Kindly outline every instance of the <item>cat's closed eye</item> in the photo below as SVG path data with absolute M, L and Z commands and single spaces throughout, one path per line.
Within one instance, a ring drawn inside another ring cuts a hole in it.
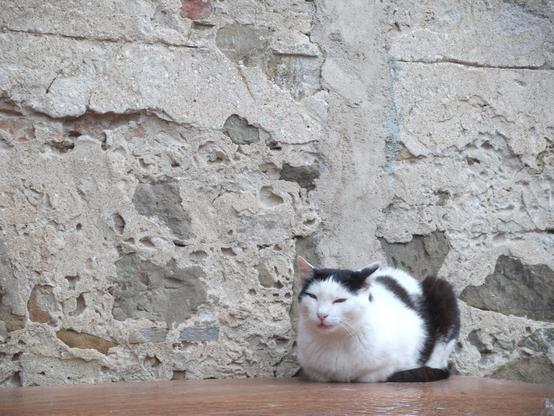
M 334 299 L 333 303 L 342 303 L 346 301 L 348 299 L 344 298 L 340 298 L 335 300 Z
M 317 298 L 314 294 L 307 292 L 305 294 L 310 297 L 316 300 L 317 300 Z

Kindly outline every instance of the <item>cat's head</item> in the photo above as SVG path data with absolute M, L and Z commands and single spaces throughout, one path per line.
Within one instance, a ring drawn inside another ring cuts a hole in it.
M 311 265 L 303 257 L 297 257 L 297 266 L 302 285 L 302 289 L 299 295 L 299 308 L 300 318 L 308 329 L 324 334 L 339 333 L 344 332 L 352 334 L 356 329 L 364 315 L 364 311 L 369 301 L 369 277 L 380 267 L 379 263 L 373 263 L 363 269 L 357 271 L 342 269 L 318 269 Z

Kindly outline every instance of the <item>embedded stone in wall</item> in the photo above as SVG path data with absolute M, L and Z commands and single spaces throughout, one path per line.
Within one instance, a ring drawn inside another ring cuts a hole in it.
M 2 313 L 0 310 L 0 342 L 4 342 L 4 339 L 7 337 L 8 333 L 7 327 L 6 323 L 2 320 Z M 0 301 L 1 303 L 1 298 Z M 1 310 L 1 306 L 0 308 Z
M 476 329 L 469 333 L 467 338 L 470 343 L 476 347 L 480 354 L 489 354 L 493 352 L 492 348 L 482 339 L 483 335 L 484 335 L 481 329 Z
M 258 128 L 254 126 L 249 124 L 247 120 L 233 113 L 225 122 L 223 128 L 223 132 L 236 144 L 251 144 L 259 141 L 260 137 Z
M 469 286 L 462 291 L 460 298 L 469 305 L 480 309 L 498 312 L 508 315 L 515 315 L 540 320 L 554 321 L 554 271 L 545 265 L 527 265 L 515 258 L 501 255 L 497 260 L 494 272 L 486 278 L 485 283 L 480 286 Z
M 504 351 L 511 353 L 516 348 L 516 343 L 512 335 L 503 333 L 502 331 L 492 333 L 482 328 L 471 331 L 468 335 L 467 340 L 473 345 L 474 345 L 482 356 L 482 360 L 486 358 L 487 355 L 497 353 Z
M 321 71 L 322 61 L 317 47 L 305 35 L 293 32 L 285 34 L 274 34 L 265 28 L 234 24 L 219 29 L 216 38 L 216 44 L 225 55 L 237 64 L 249 67 L 257 66 L 265 72 L 269 79 L 282 89 L 289 91 L 294 99 L 299 100 L 313 94 L 321 89 Z
M 156 217 L 167 225 L 178 238 L 186 239 L 191 236 L 191 219 L 188 213 L 183 208 L 178 184 L 175 182 L 165 182 L 156 184 L 142 183 L 138 184 L 133 197 L 133 202 L 138 212 L 142 215 L 152 217 Z
M 21 371 L 17 371 L 12 373 L 12 375 L 8 377 L 9 378 L 3 380 L 1 386 L 4 387 L 17 387 L 22 386 L 21 375 Z
M 398 149 L 394 148 L 396 149 L 391 150 L 390 145 L 388 150 L 392 152 L 392 155 L 387 154 L 387 157 L 391 159 L 391 161 L 393 157 L 397 161 L 414 160 L 418 158 L 412 154 L 404 144 L 400 143 L 398 143 Z
M 156 321 L 164 321 L 169 324 L 176 322 L 181 322 L 190 317 L 200 305 L 206 301 L 206 288 L 201 279 L 206 276 L 204 272 L 199 266 L 194 266 L 183 269 L 178 268 L 175 259 L 163 266 L 161 266 L 141 258 L 136 254 L 130 254 L 122 257 L 115 263 L 117 274 L 112 280 L 113 285 L 112 292 L 114 298 L 113 317 L 118 320 L 145 318 Z
M 535 357 L 525 358 L 513 361 L 506 364 L 497 369 L 491 376 L 493 378 L 514 380 L 537 383 L 551 383 L 554 379 L 554 364 L 546 357 L 541 356 L 539 357 Z
M 267 73 L 270 79 L 278 86 L 283 89 L 289 90 L 294 99 L 298 100 L 311 95 L 321 89 L 320 78 L 321 80 L 321 60 L 315 57 L 307 56 L 274 54 L 268 61 L 267 66 Z
M 317 248 L 320 238 L 319 234 L 315 233 L 305 237 L 300 237 L 296 239 L 295 250 L 297 255 L 299 255 L 303 257 L 314 266 L 321 266 L 321 258 L 317 252 Z
M 320 174 L 320 168 L 318 163 L 313 164 L 304 166 L 293 166 L 287 163 L 284 163 L 281 170 L 280 175 L 281 180 L 297 182 L 301 187 L 308 190 L 312 190 L 316 188 L 315 180 L 319 178 Z
M 54 295 L 52 286 L 46 286 L 36 285 L 32 290 L 27 304 L 30 321 L 44 323 L 52 323 L 54 318 L 50 315 L 52 311 L 58 308 L 57 302 Z
M 78 332 L 70 329 L 63 329 L 56 332 L 56 336 L 66 345 L 71 348 L 90 349 L 94 349 L 104 354 L 107 354 L 110 348 L 118 345 L 113 342 L 97 336 L 85 333 Z
M 182 16 L 194 20 L 198 20 L 207 19 L 211 15 L 213 8 L 211 4 L 210 0 L 183 0 L 181 12 Z
M 6 286 L 8 281 L 15 278 L 13 271 L 12 266 L 9 259 L 6 247 L 3 241 L 0 239 L 0 283 L 2 288 Z
M 529 337 L 524 338 L 523 340 L 519 342 L 518 346 L 526 348 L 536 352 L 545 353 L 549 352 L 550 349 L 554 350 L 554 328 L 541 328 L 532 333 Z
M 547 145 L 544 151 L 540 152 L 537 156 L 537 166 L 540 172 L 544 171 L 546 167 L 550 166 L 554 166 L 554 142 L 550 141 Z
M 10 332 L 15 330 L 25 328 L 25 317 L 14 314 L 9 306 L 2 304 L 3 297 L 0 293 L 0 320 L 3 324 L 3 327 L 0 333 L 5 331 Z
M 404 243 L 389 243 L 383 238 L 379 239 L 382 248 L 387 258 L 389 264 L 407 271 L 417 278 L 422 279 L 428 276 L 436 276 L 438 273 L 450 249 L 449 244 L 444 232 L 436 231 L 426 235 L 414 235 L 411 241 Z
M 265 60 L 264 55 L 268 47 L 269 30 L 237 24 L 231 24 L 225 26 L 218 30 L 216 37 L 216 45 L 228 58 L 235 62 L 249 67 L 258 66 L 262 66 Z
M 12 283 L 15 282 L 15 276 L 13 272 L 12 266 L 8 257 L 6 248 L 4 242 L 0 239 L 0 321 L 4 321 L 5 330 L 9 332 L 14 330 L 23 328 L 25 325 L 25 317 L 14 314 L 12 308 L 6 304 L 4 298 L 9 290 L 15 290 Z
M 217 341 L 219 337 L 219 327 L 189 327 L 183 329 L 180 333 L 179 337 L 179 341 L 192 342 L 213 341 Z
M 162 342 L 166 340 L 167 332 L 168 334 L 168 329 L 164 328 L 144 328 L 139 330 L 138 330 L 131 334 L 129 338 L 129 343 L 141 343 L 158 342 Z

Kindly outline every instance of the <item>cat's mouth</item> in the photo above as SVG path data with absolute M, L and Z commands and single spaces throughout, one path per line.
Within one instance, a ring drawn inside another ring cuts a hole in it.
M 317 326 L 319 330 L 327 330 L 331 328 L 332 328 L 333 325 L 328 324 L 323 322 L 319 322 Z

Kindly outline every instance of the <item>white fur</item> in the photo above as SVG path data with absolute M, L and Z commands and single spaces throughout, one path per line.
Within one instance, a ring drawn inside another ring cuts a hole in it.
M 312 283 L 307 291 L 317 297 L 317 300 L 307 296 L 303 296 L 299 305 L 300 313 L 298 332 L 298 359 L 306 374 L 311 378 L 318 381 L 367 382 L 384 381 L 395 372 L 420 367 L 418 360 L 427 335 L 423 321 L 417 313 L 403 304 L 391 291 L 375 280 L 376 277 L 384 275 L 392 277 L 411 295 L 420 295 L 422 291 L 419 283 L 409 275 L 397 269 L 385 268 L 377 271 L 370 277 L 369 289 L 360 290 L 358 294 L 352 294 L 341 285 L 331 279 Z M 428 363 L 439 364 L 434 368 L 445 368 L 448 355 L 453 345 L 448 344 L 441 348 L 436 347 Z M 317 313 L 328 315 L 324 322 L 331 327 L 320 328 Z M 341 303 L 333 303 L 334 299 L 348 299 Z M 371 292 L 372 302 L 368 301 Z
M 448 342 L 437 342 L 428 361 L 427 361 L 426 365 L 433 368 L 446 368 L 448 363 L 448 358 L 450 354 L 454 348 L 456 342 L 456 338 Z

